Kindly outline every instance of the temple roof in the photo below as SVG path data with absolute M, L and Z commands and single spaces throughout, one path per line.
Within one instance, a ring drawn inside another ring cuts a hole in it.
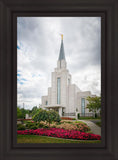
M 63 38 L 61 41 L 61 44 L 59 56 L 58 60 L 61 61 L 61 60 L 65 60 L 65 56 L 64 49 Z

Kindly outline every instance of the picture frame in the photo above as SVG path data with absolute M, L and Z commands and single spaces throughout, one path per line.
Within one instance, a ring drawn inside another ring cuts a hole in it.
M 118 67 L 118 46 L 117 48 L 118 40 L 117 30 L 118 26 L 118 0 L 111 1 L 113 0 L 104 1 L 106 0 L 95 1 L 91 0 L 85 1 L 87 0 L 82 1 L 80 0 L 76 1 L 68 0 L 69 1 L 50 0 L 50 2 L 47 0 L 42 1 L 40 0 L 33 1 L 33 0 L 24 1 L 22 0 L 5 0 L 7 1 L 1 0 L 0 3 L 0 19 L 1 23 L 0 28 L 0 38 L 1 68 L 1 82 L 0 103 L 1 101 L 0 110 L 0 114 L 1 119 L 0 124 L 1 129 L 0 134 L 0 160 L 17 160 L 21 159 L 30 160 L 39 159 L 43 160 L 50 159 L 65 159 L 63 160 L 78 159 L 83 160 L 94 159 L 99 160 L 97 159 L 118 160 L 118 129 L 117 125 L 118 117 L 117 119 L 118 109 L 117 105 L 118 75 L 117 69 Z M 101 83 L 102 93 L 101 92 L 102 100 L 102 144 L 16 144 L 16 138 L 17 134 L 16 129 L 17 110 L 16 106 L 17 102 L 17 49 L 17 16 L 72 16 L 101 16 L 102 22 L 101 57 L 102 57 L 101 61 L 102 65 L 101 71 L 102 79 Z

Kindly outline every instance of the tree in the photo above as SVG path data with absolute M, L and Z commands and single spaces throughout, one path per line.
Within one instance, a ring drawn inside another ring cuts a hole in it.
M 17 118 L 22 118 L 22 113 L 19 107 L 17 107 Z
M 55 111 L 53 110 L 49 111 L 43 110 L 39 110 L 39 112 L 38 112 L 34 115 L 32 119 L 36 122 L 39 121 L 37 122 L 44 121 L 45 121 L 49 123 L 49 127 L 50 125 L 53 121 L 56 122 L 60 122 L 61 119 L 60 118 L 59 114 Z
M 50 125 L 53 121 L 56 122 L 60 122 L 60 120 L 61 120 L 59 115 L 58 112 L 54 111 L 54 110 L 47 111 L 48 113 L 48 117 L 47 122 L 49 123 L 49 127 Z
M 34 106 L 31 111 L 31 115 L 33 116 L 38 112 L 40 112 L 38 111 L 42 109 L 40 108 L 41 109 L 37 108 L 37 106 Z
M 23 108 L 20 109 L 22 113 L 22 118 L 25 119 L 25 115 L 28 114 L 29 114 L 29 110 L 27 110 Z
M 97 111 L 101 110 L 101 97 L 96 96 L 94 97 L 87 96 L 89 97 L 86 98 L 89 103 L 88 103 L 86 108 L 90 109 L 89 110 L 90 113 L 91 111 L 95 113 L 95 115 Z
M 47 121 L 48 117 L 48 114 L 46 110 L 39 110 L 32 118 L 35 122 L 46 121 Z

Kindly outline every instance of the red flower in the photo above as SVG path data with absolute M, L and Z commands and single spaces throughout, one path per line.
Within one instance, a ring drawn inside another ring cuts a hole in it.
M 44 128 L 40 129 L 32 130 L 23 130 L 25 131 L 19 130 L 18 129 L 17 134 L 24 135 L 31 135 L 31 134 L 35 135 L 39 135 L 42 136 L 40 135 L 53 137 L 66 138 L 74 139 L 83 140 L 99 140 L 102 138 L 100 137 L 102 136 L 98 135 L 87 133 L 82 132 L 73 130 L 66 130 L 59 128 L 58 128 L 42 129 Z

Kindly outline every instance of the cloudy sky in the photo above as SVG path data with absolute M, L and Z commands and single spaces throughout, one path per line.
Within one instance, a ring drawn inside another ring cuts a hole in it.
M 101 40 L 101 17 L 18 17 L 17 20 L 17 92 L 18 92 L 17 96 L 17 100 L 18 106 L 23 107 L 23 102 L 26 109 L 30 109 L 34 106 L 39 106 L 41 103 L 41 96 L 47 95 L 47 88 L 51 86 L 51 72 L 56 68 L 58 59 L 61 41 L 60 33 L 64 34 L 64 43 L 65 55 L 67 63 L 67 67 L 72 75 L 72 82 L 76 84 L 82 91 L 90 90 L 93 94 L 100 95 L 101 91 L 101 48 L 100 44 Z

